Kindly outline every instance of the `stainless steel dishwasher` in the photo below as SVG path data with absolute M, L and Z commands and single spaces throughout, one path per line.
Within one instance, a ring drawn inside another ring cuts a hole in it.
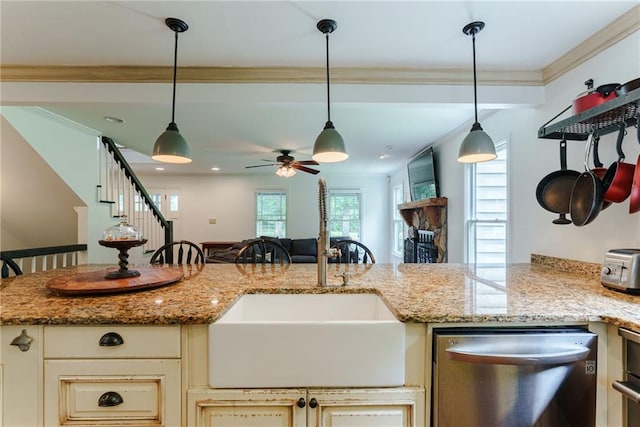
M 591 427 L 595 425 L 596 387 L 597 335 L 581 328 L 546 327 L 542 328 L 446 328 L 434 330 L 432 425 L 438 427 Z

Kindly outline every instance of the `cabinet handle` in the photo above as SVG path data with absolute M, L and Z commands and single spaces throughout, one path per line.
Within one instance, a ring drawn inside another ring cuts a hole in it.
M 20 350 L 24 352 L 28 351 L 33 340 L 32 338 L 27 335 L 26 329 L 23 329 L 20 335 L 12 340 L 11 345 L 17 346 Z
M 98 401 L 98 406 L 103 407 L 111 407 L 119 405 L 123 403 L 123 398 L 116 392 L 110 391 L 101 395 Z
M 306 402 L 304 398 L 302 397 L 300 398 L 299 398 L 297 402 L 297 406 L 300 408 L 304 408 L 306 404 Z
M 124 340 L 123 340 L 122 336 L 115 332 L 108 332 L 101 337 L 99 341 L 99 346 L 118 346 L 124 344 Z
M 313 409 L 315 409 L 318 405 L 317 399 L 313 398 L 309 401 L 309 407 Z

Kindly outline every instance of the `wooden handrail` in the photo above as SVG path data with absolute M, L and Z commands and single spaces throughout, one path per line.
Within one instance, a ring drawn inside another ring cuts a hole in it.
M 4 251 L 1 251 L 0 254 L 4 257 L 12 259 L 28 258 L 29 257 L 49 255 L 82 251 L 87 251 L 87 244 L 74 244 L 72 245 L 67 245 L 44 247 L 24 249 Z

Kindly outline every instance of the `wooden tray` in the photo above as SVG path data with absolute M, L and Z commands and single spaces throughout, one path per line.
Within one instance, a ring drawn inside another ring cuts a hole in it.
M 73 295 L 100 294 L 126 292 L 162 286 L 174 283 L 180 281 L 184 276 L 182 268 L 175 268 L 156 266 L 136 268 L 136 270 L 140 272 L 140 276 L 120 279 L 106 279 L 107 270 L 102 270 L 90 272 L 74 274 L 56 278 L 49 280 L 45 287 L 58 294 Z

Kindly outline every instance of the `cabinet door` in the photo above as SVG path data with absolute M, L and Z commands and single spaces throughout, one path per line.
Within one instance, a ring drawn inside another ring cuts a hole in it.
M 424 390 L 420 388 L 399 388 L 397 389 L 356 389 L 352 390 L 344 389 L 333 390 L 329 389 L 317 390 L 311 389 L 307 392 L 309 397 L 308 426 L 319 427 L 419 427 L 424 426 Z
M 205 389 L 188 391 L 188 414 L 187 425 L 201 427 L 306 427 L 306 389 L 279 389 L 265 390 L 255 389 L 249 390 Z
M 42 353 L 43 349 L 42 326 L 1 326 L 0 331 L 0 378 L 1 396 L 0 409 L 0 425 L 7 426 L 35 426 L 42 425 L 43 410 L 42 391 Z M 26 338 L 31 340 L 30 344 L 21 348 L 16 345 L 11 345 L 14 340 L 22 335 L 24 329 Z

